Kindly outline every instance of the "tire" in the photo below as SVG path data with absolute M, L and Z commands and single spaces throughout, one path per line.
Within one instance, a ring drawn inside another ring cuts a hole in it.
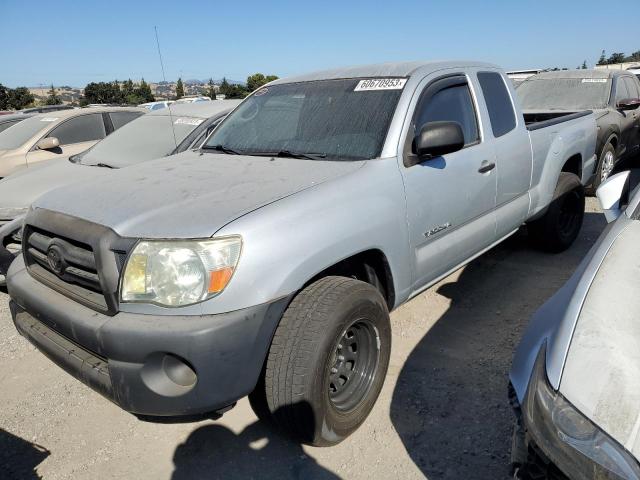
M 546 251 L 556 253 L 562 252 L 571 246 L 577 237 L 583 223 L 585 203 L 585 193 L 579 178 L 574 174 L 566 172 L 561 172 L 552 200 L 544 216 L 527 224 L 530 237 L 536 246 Z
M 388 368 L 391 344 L 391 327 L 386 302 L 376 288 L 369 284 L 352 278 L 330 276 L 323 278 L 308 286 L 296 296 L 284 314 L 274 336 L 260 382 L 250 397 L 251 404 L 259 418 L 265 418 L 268 413 L 278 426 L 301 442 L 316 446 L 329 446 L 339 443 L 356 430 L 364 421 L 373 407 L 381 390 Z
M 598 187 L 610 176 L 617 161 L 616 151 L 610 140 L 609 140 L 602 150 L 598 159 L 594 180 L 588 191 L 589 195 L 594 195 Z

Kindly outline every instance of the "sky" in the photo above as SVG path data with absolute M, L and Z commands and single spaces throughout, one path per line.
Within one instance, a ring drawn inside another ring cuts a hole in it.
M 640 8 L 639 0 L 616 0 L 614 13 L 605 14 L 607 2 L 590 0 L 466 0 L 322 1 L 260 1 L 246 0 L 221 2 L 181 0 L 136 1 L 0 0 L 0 83 L 9 86 L 67 85 L 82 87 L 88 82 L 144 78 L 149 81 L 163 80 L 154 31 L 157 26 L 167 80 L 221 78 L 245 80 L 248 75 L 258 72 L 282 77 L 325 68 L 390 61 L 468 59 L 494 62 L 507 69 L 562 67 L 574 68 L 585 61 L 592 67 L 602 51 L 631 53 L 640 49 L 640 29 L 624 18 L 637 18 Z

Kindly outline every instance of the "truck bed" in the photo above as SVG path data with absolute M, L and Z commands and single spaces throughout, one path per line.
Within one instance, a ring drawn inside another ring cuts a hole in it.
M 526 126 L 529 131 L 537 130 L 543 128 L 565 122 L 588 115 L 593 112 L 589 110 L 575 112 L 565 111 L 539 112 L 524 112 L 523 114 Z

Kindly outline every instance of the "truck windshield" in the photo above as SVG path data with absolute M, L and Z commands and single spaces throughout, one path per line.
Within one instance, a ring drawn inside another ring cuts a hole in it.
M 531 78 L 519 85 L 516 91 L 524 110 L 577 110 L 606 108 L 608 103 L 612 80 L 603 78 Z
M 73 158 L 73 162 L 78 162 L 84 165 L 104 165 L 114 168 L 120 168 L 169 155 L 184 139 L 191 132 L 201 123 L 203 119 L 175 115 L 171 116 L 167 115 L 144 115 L 120 128 L 86 152 Z
M 269 154 L 302 158 L 322 158 L 348 160 L 371 159 L 380 155 L 389 125 L 404 85 L 405 79 L 390 79 L 381 90 L 375 80 L 368 82 L 363 79 L 339 79 L 274 85 L 262 88 L 244 102 L 216 129 L 204 148 L 216 148 L 223 151 L 248 155 L 265 155 Z

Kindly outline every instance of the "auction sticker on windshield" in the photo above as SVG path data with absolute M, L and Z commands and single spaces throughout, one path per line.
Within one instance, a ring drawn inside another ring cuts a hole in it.
M 399 90 L 403 88 L 407 81 L 407 78 L 382 78 L 378 79 L 367 79 L 359 81 L 354 91 L 366 91 L 389 90 Z
M 39 121 L 44 122 L 53 122 L 58 120 L 58 117 L 44 117 Z
M 189 125 L 197 126 L 201 124 L 204 120 L 203 119 L 191 118 L 179 118 L 174 121 L 174 124 L 178 124 Z
M 582 79 L 582 83 L 607 83 L 608 80 L 604 78 L 585 78 L 587 79 Z

